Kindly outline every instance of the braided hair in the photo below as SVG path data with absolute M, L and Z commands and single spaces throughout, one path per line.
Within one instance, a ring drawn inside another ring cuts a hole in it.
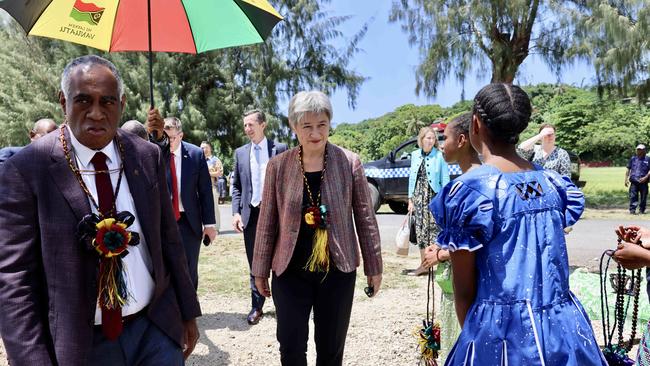
M 503 83 L 492 83 L 484 87 L 479 91 L 474 99 L 473 113 L 478 116 L 487 127 L 493 137 L 505 143 L 513 145 L 517 144 L 519 139 L 519 135 L 528 125 L 532 110 L 532 107 L 528 95 L 519 87 L 514 85 Z
M 464 134 L 466 137 L 469 136 L 469 131 L 471 123 L 472 117 L 472 112 L 466 112 L 454 118 L 449 124 L 449 125 L 455 132 L 458 135 Z

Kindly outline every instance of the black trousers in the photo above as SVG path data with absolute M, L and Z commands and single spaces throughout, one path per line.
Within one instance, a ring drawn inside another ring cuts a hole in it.
M 277 325 L 277 338 L 280 344 L 281 362 L 282 366 L 307 366 L 306 354 L 309 330 L 309 318 L 312 308 L 314 313 L 314 332 L 317 356 L 316 366 L 341 366 L 351 311 L 356 277 L 356 271 L 349 273 L 344 273 L 337 270 L 332 270 L 324 277 L 324 273 L 313 273 L 301 269 L 289 268 L 280 276 L 273 275 L 272 284 L 272 295 L 276 307 Z
M 251 210 L 248 223 L 243 230 L 246 253 L 249 266 L 249 277 L 251 293 L 251 307 L 257 309 L 262 310 L 265 300 L 264 296 L 259 293 L 255 285 L 255 281 L 254 277 L 250 272 L 252 269 L 252 264 L 254 251 L 254 247 L 256 235 L 256 230 L 259 214 L 259 207 L 251 207 Z
M 648 193 L 648 183 L 637 183 L 630 181 L 629 193 L 630 203 L 629 209 L 632 214 L 636 211 L 637 204 L 638 205 L 640 213 L 645 213 Z
M 201 233 L 194 232 L 187 217 L 184 212 L 181 212 L 180 218 L 177 222 L 188 263 L 188 267 L 191 279 L 196 290 L 198 287 L 198 263 L 201 244 Z

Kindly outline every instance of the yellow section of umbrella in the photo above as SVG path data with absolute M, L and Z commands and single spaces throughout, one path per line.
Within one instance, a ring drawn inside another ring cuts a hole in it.
M 113 26 L 119 0 L 94 0 L 92 4 L 96 6 L 91 10 L 74 8 L 80 1 L 68 0 L 53 0 L 35 24 L 29 34 L 48 37 L 81 44 L 106 51 L 110 48 Z
M 264 0 L 242 0 L 240 1 L 244 2 L 261 9 L 275 16 L 280 19 L 284 18 L 270 5 L 268 1 Z

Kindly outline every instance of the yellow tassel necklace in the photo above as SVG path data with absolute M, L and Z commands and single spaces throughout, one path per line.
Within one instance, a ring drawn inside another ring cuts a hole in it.
M 323 168 L 321 174 L 320 184 L 321 188 L 318 190 L 316 199 L 311 191 L 305 172 L 303 160 L 303 148 L 299 145 L 299 154 L 298 158 L 303 176 L 304 186 L 307 191 L 310 204 L 304 211 L 303 216 L 306 224 L 315 231 L 313 238 L 313 243 L 312 252 L 304 269 L 313 272 L 329 272 L 329 253 L 327 231 L 327 216 L 328 214 L 326 205 L 321 204 L 321 193 L 325 175 L 327 160 L 327 149 L 325 150 Z

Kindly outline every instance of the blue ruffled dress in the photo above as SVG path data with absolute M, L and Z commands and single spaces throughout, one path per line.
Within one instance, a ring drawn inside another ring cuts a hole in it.
M 445 365 L 474 365 L 478 366 L 507 365 L 545 366 L 570 365 L 580 366 L 607 365 L 598 346 L 590 321 L 582 306 L 569 289 L 569 267 L 563 227 L 574 225 L 584 210 L 584 195 L 568 178 L 536 166 L 534 171 L 503 173 L 493 166 L 483 165 L 461 176 L 446 186 L 431 203 L 430 207 L 442 229 L 437 239 L 441 246 L 452 251 L 465 250 L 475 251 L 478 283 L 476 298 L 467 315 L 461 334 L 450 352 Z

